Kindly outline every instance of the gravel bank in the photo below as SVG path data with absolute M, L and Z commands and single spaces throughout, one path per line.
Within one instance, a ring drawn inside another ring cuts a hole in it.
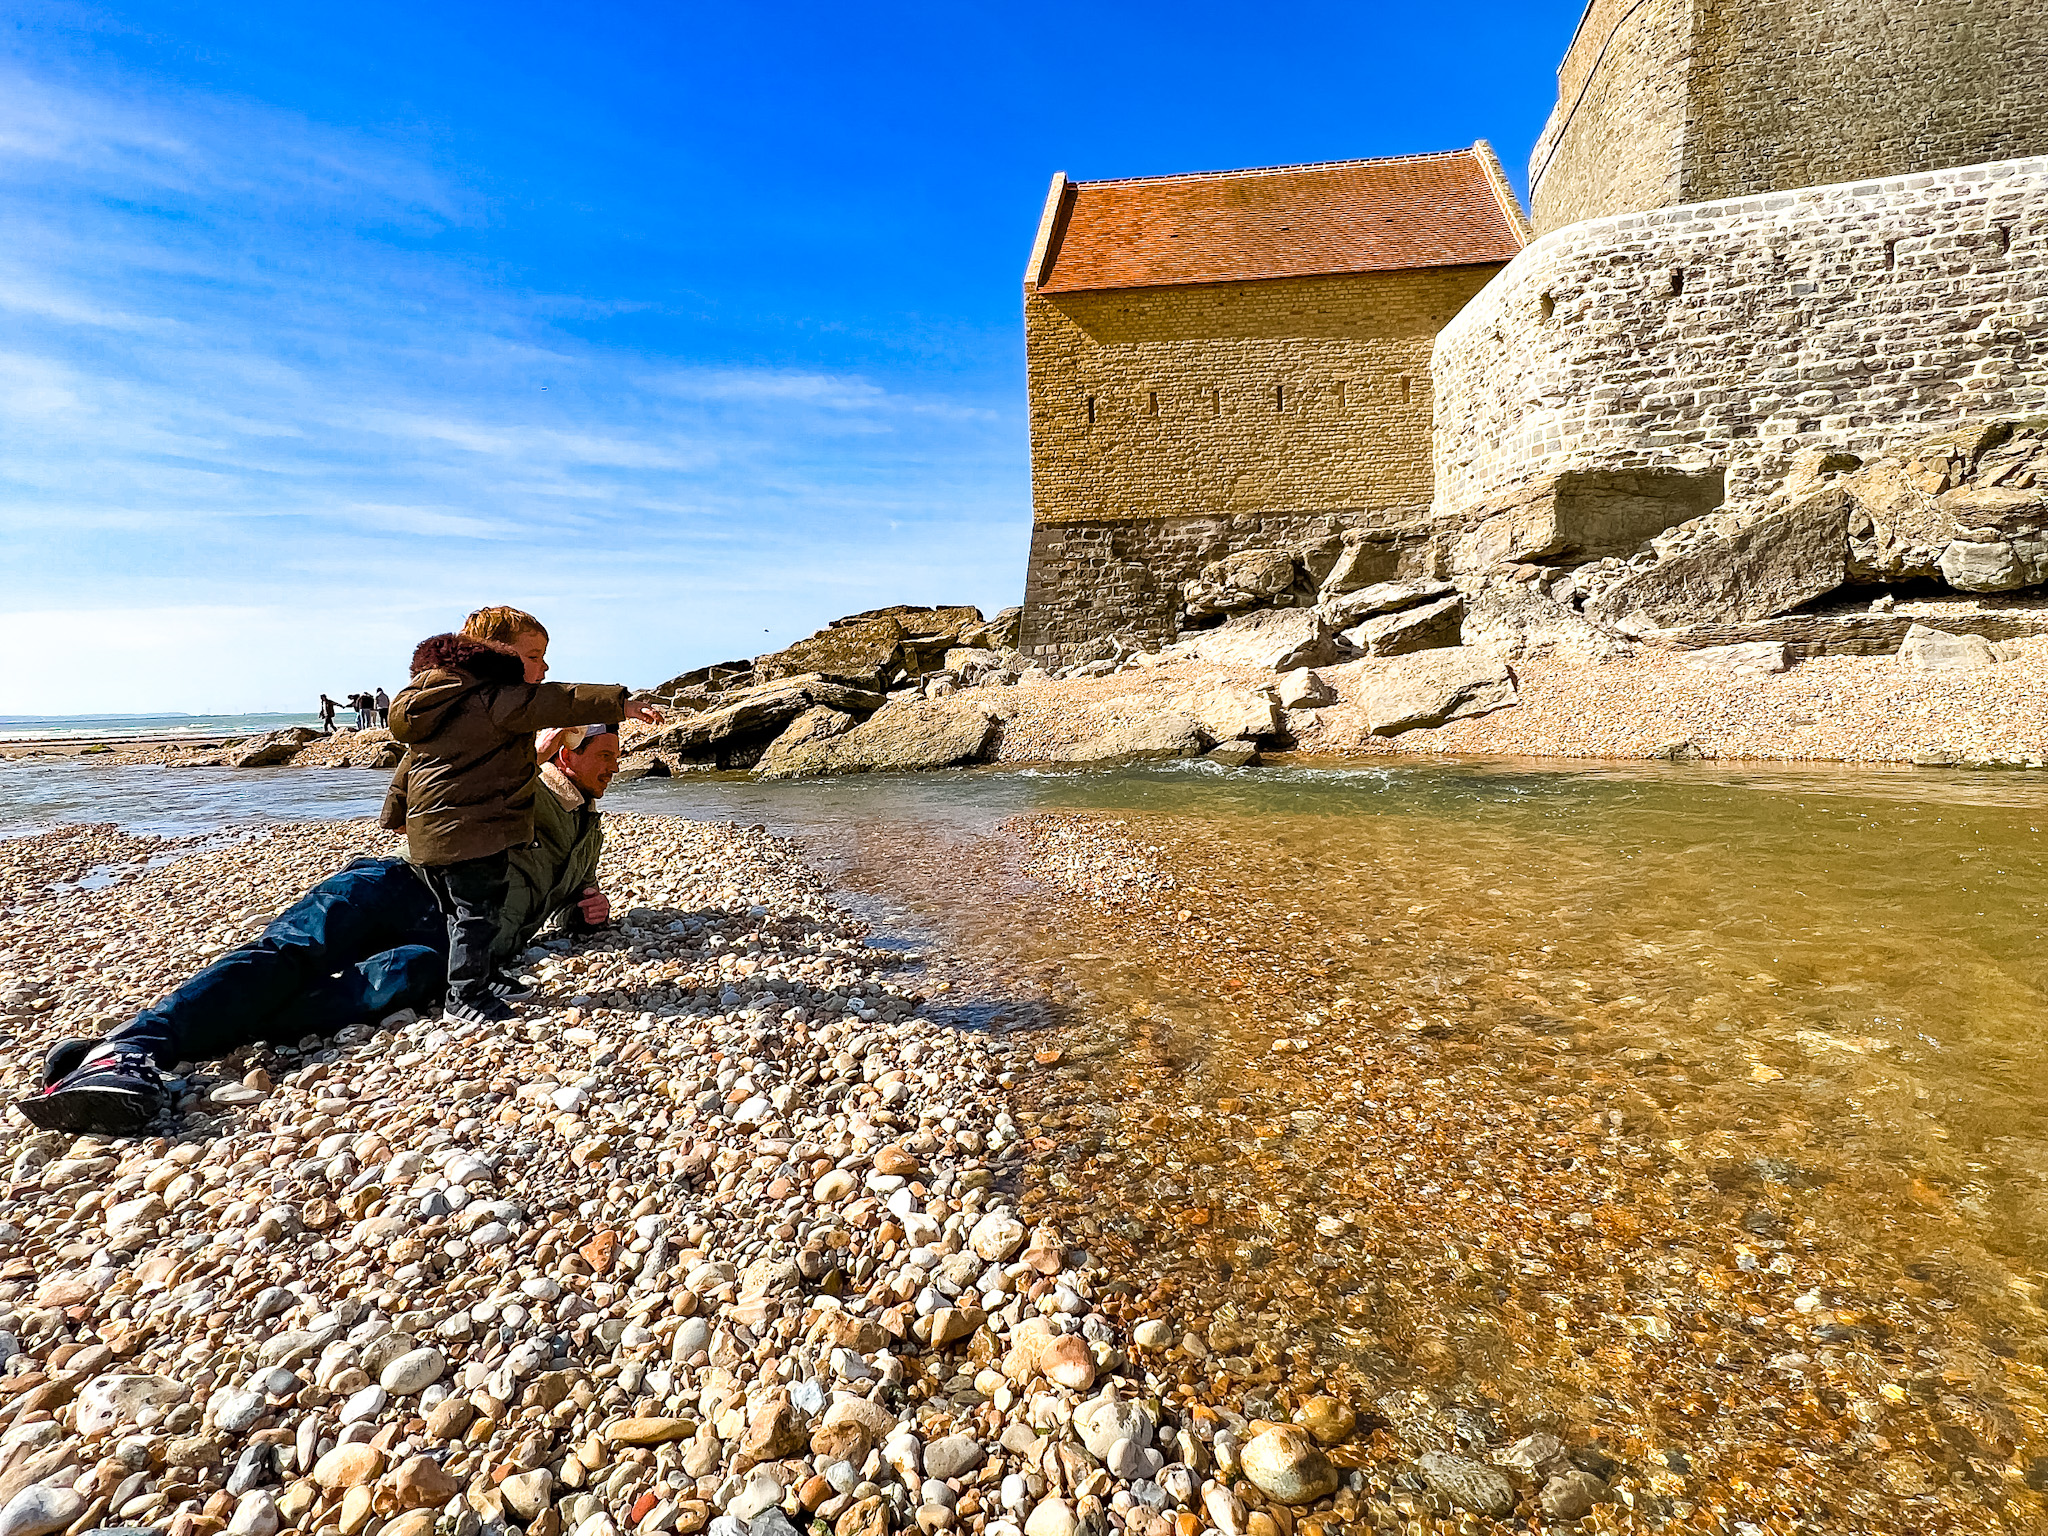
M 2048 767 L 2048 638 L 2007 642 L 2008 660 L 1978 672 L 1928 672 L 1889 657 L 1831 656 L 1807 660 L 1780 674 L 1730 679 L 1672 652 L 1650 651 L 1603 662 L 1519 661 L 1511 664 L 1522 700 L 1515 708 L 1390 738 L 1372 737 L 1358 713 L 1345 704 L 1293 716 L 1304 750 L 1345 754 L 1503 754 L 1581 758 L 1644 758 L 1683 740 L 1706 758 L 1906 763 L 1925 756 Z

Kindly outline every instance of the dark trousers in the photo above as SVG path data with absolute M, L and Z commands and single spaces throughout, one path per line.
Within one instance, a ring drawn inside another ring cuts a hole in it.
M 294 1042 L 306 1035 L 324 1035 L 352 1023 L 375 1021 L 402 1008 L 424 1009 L 435 1004 L 444 986 L 448 929 L 430 889 L 402 859 L 360 859 L 320 883 L 268 925 L 258 937 L 217 960 L 108 1038 L 148 1048 L 160 1066 L 215 1059 L 256 1041 Z
M 485 995 L 493 971 L 491 950 L 509 891 L 509 849 L 489 856 L 450 864 L 417 867 L 445 915 L 447 934 L 447 990 L 451 999 L 475 1000 Z

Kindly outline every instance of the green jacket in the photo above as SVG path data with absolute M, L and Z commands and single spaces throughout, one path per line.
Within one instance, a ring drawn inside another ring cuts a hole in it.
M 603 839 L 600 813 L 590 799 L 551 763 L 541 767 L 534 801 L 533 840 L 510 851 L 510 886 L 492 950 L 497 959 L 509 959 L 530 944 L 549 919 L 559 913 L 572 932 L 586 929 L 575 904 L 586 887 L 594 885 Z

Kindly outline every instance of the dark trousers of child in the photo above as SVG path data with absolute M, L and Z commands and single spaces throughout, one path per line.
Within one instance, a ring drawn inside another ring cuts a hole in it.
M 449 1000 L 477 1001 L 487 996 L 493 969 L 491 952 L 499 920 L 509 894 L 509 849 L 485 857 L 443 865 L 415 866 L 446 918 L 449 940 L 447 975 Z

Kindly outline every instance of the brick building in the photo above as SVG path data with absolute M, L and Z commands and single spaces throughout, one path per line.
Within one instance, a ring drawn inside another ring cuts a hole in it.
M 1219 173 L 1089 182 L 1055 176 L 1024 282 L 1035 519 L 1021 643 L 1042 655 L 1113 632 L 1159 641 L 1174 634 L 1180 586 L 1211 561 L 1246 548 L 1297 545 L 1360 527 L 1387 535 L 1389 564 L 1428 559 L 1432 400 L 1429 361 L 1436 334 L 1526 244 L 1527 226 L 1489 146 L 1455 152 Z

